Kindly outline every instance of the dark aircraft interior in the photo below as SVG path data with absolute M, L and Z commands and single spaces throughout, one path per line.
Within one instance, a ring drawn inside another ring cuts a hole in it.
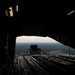
M 0 0 L 0 73 L 3 75 L 7 75 L 11 64 L 11 62 L 13 66 L 14 55 L 15 51 L 16 38 L 19 36 L 25 35 L 32 36 L 40 36 L 45 37 L 47 36 L 52 38 L 65 45 L 69 46 L 73 48 L 75 48 L 75 26 L 74 28 L 75 20 L 75 1 L 73 0 L 50 0 L 52 1 L 46 0 Z M 7 63 L 7 64 L 5 67 L 4 65 L 6 61 Z M 9 60 L 10 59 L 12 60 Z

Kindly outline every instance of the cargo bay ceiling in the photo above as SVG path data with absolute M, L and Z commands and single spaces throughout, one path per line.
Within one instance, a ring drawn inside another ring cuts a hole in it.
M 1 21 L 0 28 L 4 30 L 0 32 L 2 32 L 7 34 L 8 33 L 13 35 L 17 37 L 18 36 L 24 35 L 41 36 L 48 36 L 66 45 L 70 45 L 71 47 L 75 48 L 75 26 L 74 28 L 75 22 L 75 1 L 73 0 L 50 0 L 52 1 L 47 0 L 43 1 L 45 0 L 1 0 L 0 3 L 0 14 L 1 18 L 0 16 Z M 10 9 L 12 6 L 13 13 L 12 18 L 10 14 L 11 9 Z M 16 9 L 16 6 L 18 6 L 18 9 Z

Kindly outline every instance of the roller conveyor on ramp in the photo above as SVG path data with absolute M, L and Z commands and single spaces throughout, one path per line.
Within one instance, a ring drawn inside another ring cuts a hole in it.
M 43 56 L 39 55 L 40 56 L 18 56 L 15 60 L 17 61 L 13 64 L 15 64 L 15 67 L 14 65 L 16 72 L 14 72 L 14 75 L 52 75 L 59 74 L 57 75 L 64 74 L 70 74 L 74 73 L 75 65 L 73 61 L 73 63 L 69 60 L 72 58 L 69 58 L 61 56 L 60 57 L 58 56 L 49 56 L 47 59 L 47 56 Z

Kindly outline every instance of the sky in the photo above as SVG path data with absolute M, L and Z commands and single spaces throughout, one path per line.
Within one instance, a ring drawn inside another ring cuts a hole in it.
M 58 42 L 53 39 L 49 37 L 45 37 L 35 36 L 21 36 L 16 38 L 16 43 L 55 43 Z

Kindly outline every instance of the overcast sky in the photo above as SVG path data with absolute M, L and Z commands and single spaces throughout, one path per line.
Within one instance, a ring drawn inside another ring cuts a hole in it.
M 44 37 L 32 36 L 21 36 L 16 38 L 16 43 L 41 43 L 39 42 L 44 43 L 56 43 L 58 41 L 53 40 L 53 39 L 48 37 Z

